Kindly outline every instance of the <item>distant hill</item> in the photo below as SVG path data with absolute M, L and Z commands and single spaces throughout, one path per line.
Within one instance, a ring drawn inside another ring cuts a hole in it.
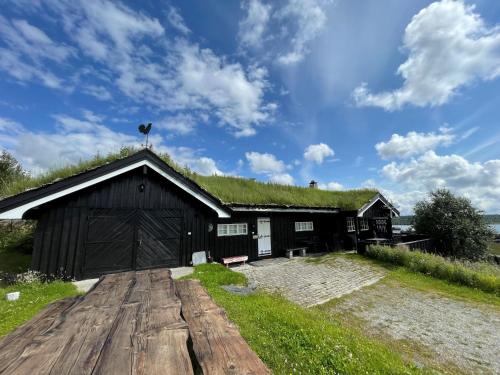
M 412 214 L 407 216 L 402 216 L 393 218 L 393 224 L 396 225 L 410 225 L 413 218 Z M 496 214 L 492 214 L 494 215 L 484 215 L 485 219 L 488 224 L 500 224 L 500 215 Z

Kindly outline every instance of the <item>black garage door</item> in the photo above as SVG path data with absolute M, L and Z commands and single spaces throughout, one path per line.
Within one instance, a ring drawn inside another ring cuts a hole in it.
M 103 209 L 93 211 L 88 218 L 84 265 L 83 273 L 84 277 L 90 277 L 112 272 L 159 267 L 175 267 L 179 265 L 180 237 L 182 220 L 176 210 L 129 210 Z

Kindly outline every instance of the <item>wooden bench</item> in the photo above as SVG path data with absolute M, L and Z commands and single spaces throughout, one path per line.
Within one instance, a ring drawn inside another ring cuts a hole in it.
M 218 307 L 202 286 L 198 280 L 175 280 L 176 292 L 181 301 L 182 314 L 189 328 L 193 351 L 200 367 L 204 375 L 218 375 L 222 374 L 231 375 L 266 375 L 272 373 L 241 336 L 236 326 L 230 322 L 224 310 Z
M 240 256 L 235 256 L 231 257 L 223 258 L 222 259 L 223 264 L 227 266 L 228 268 L 229 264 L 236 263 L 241 263 L 241 261 L 244 265 L 247 260 L 248 262 L 248 256 L 244 255 Z
M 306 252 L 307 248 L 305 247 L 301 247 L 297 248 L 294 248 L 286 250 L 286 256 L 290 259 L 294 258 L 293 257 L 293 253 L 297 251 L 299 252 L 299 255 L 303 257 L 306 256 Z

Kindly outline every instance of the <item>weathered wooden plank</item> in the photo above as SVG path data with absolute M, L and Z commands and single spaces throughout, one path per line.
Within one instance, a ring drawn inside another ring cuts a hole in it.
M 182 313 L 189 327 L 195 355 L 205 375 L 216 374 L 270 374 L 269 370 L 256 354 L 251 349 L 239 333 L 238 329 L 230 322 L 224 311 L 216 305 L 197 280 L 175 281 L 176 290 L 182 304 Z
M 122 374 L 127 373 L 134 374 L 193 374 L 187 343 L 189 335 L 187 325 L 180 316 L 180 302 L 175 295 L 173 283 L 170 282 L 170 272 L 166 270 L 137 271 L 135 286 L 125 302 L 121 307 L 102 352 L 93 374 Z
M 126 294 L 133 277 L 133 274 L 119 274 L 104 278 L 90 293 L 55 318 L 50 327 L 44 332 L 34 337 L 28 345 L 26 345 L 16 360 L 11 363 L 4 373 L 9 374 L 30 375 L 35 374 L 90 374 L 99 355 L 115 317 L 116 313 Z
M 32 342 L 33 338 L 48 330 L 53 323 L 54 319 L 75 303 L 79 298 L 68 298 L 50 304 L 32 319 L 21 326 L 0 341 L 0 374 L 3 374 L 12 362 L 17 359 L 20 353 L 26 346 Z

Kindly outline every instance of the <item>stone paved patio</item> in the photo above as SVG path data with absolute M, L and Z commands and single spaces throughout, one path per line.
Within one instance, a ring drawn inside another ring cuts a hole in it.
M 382 271 L 374 269 L 367 265 L 357 263 L 344 258 L 339 258 L 329 265 L 310 263 L 304 258 L 295 258 L 291 260 L 283 258 L 271 259 L 273 260 L 255 262 L 255 266 L 251 264 L 233 268 L 233 270 L 245 274 L 249 282 L 266 291 L 281 293 L 286 298 L 304 307 L 309 307 L 327 302 L 329 300 L 343 296 L 361 288 L 372 284 L 380 280 L 385 275 Z

